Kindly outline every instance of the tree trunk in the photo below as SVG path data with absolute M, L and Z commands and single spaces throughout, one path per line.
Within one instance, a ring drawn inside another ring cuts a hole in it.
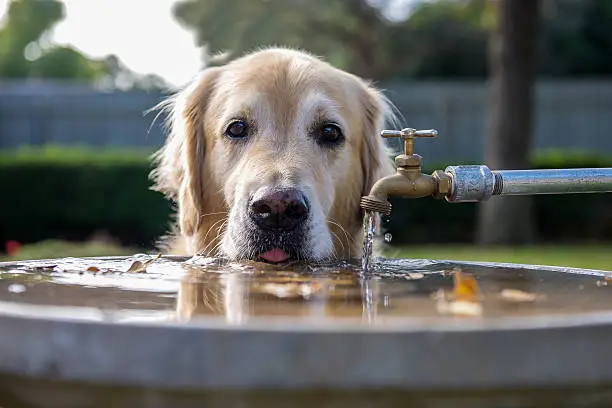
M 493 170 L 525 169 L 529 167 L 529 153 L 531 144 L 534 90 L 536 71 L 536 48 L 537 41 L 539 0 L 496 0 L 498 24 L 491 38 L 490 49 L 490 72 L 489 95 L 490 101 L 489 126 L 485 151 L 486 164 Z M 480 204 L 478 234 L 478 241 L 482 244 L 524 244 L 532 242 L 535 237 L 534 215 L 532 209 L 532 198 L 528 196 L 520 197 L 493 197 L 489 201 Z

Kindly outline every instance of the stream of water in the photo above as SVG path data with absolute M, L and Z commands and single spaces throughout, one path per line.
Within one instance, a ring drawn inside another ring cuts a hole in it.
M 364 233 L 364 238 L 362 248 L 362 271 L 367 272 L 370 266 L 372 255 L 373 239 L 376 232 L 375 227 L 374 219 L 375 215 L 374 212 L 366 211 L 364 217 L 363 225 Z

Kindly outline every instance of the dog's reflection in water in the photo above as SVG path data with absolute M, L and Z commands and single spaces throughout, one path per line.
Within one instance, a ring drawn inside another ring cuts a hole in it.
M 284 271 L 279 271 L 260 273 L 247 273 L 240 271 L 231 271 L 226 273 L 208 272 L 191 268 L 181 283 L 177 300 L 177 318 L 184 322 L 202 318 L 218 317 L 230 324 L 243 324 L 250 318 L 270 317 L 305 320 L 322 321 L 324 317 L 358 318 L 372 323 L 376 318 L 380 288 L 377 280 L 362 277 L 351 271 L 339 271 L 332 275 L 320 276 Z

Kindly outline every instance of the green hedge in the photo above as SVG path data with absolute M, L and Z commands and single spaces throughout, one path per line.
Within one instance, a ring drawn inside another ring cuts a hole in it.
M 474 242 L 476 229 L 478 203 L 449 203 L 444 200 L 437 200 L 430 197 L 416 200 L 392 199 L 393 211 L 392 216 L 384 224 L 392 234 L 394 243 L 437 243 Z M 567 195 L 543 195 L 533 196 L 536 218 L 538 239 L 543 242 L 607 241 L 612 240 L 612 194 L 569 194 Z M 552 150 L 537 154 L 532 159 L 532 168 L 537 169 L 612 167 L 612 156 L 603 157 L 589 152 L 568 152 Z M 436 169 L 444 169 L 446 164 L 429 167 L 423 171 L 429 173 Z M 468 162 L 456 163 L 452 165 L 469 164 L 477 164 Z
M 170 204 L 158 193 L 149 190 L 148 174 L 150 170 L 149 152 L 135 151 L 96 151 L 89 149 L 72 149 L 47 148 L 42 149 L 23 149 L 16 151 L 0 153 L 0 187 L 2 194 L 0 201 L 0 213 L 2 220 L 0 231 L 0 243 L 11 238 L 23 242 L 31 242 L 49 238 L 76 240 L 85 239 L 95 232 L 105 231 L 121 240 L 123 244 L 149 246 L 168 229 L 171 211 Z
M 150 246 L 159 236 L 167 232 L 171 219 L 171 205 L 158 193 L 149 190 L 150 152 L 134 151 L 97 151 L 89 149 L 46 148 L 42 149 L 27 149 L 0 153 L 0 244 L 10 238 L 26 243 L 50 238 L 75 240 L 86 238 L 94 232 L 105 231 L 118 238 L 126 245 Z M 450 204 L 444 201 L 426 198 L 415 200 L 392 200 L 394 209 L 391 220 L 387 224 L 394 237 L 393 243 L 470 242 L 473 238 L 477 204 Z M 612 194 L 559 195 L 534 197 L 540 238 L 544 241 L 612 240 Z M 533 168 L 612 167 L 612 157 L 602 158 L 586 153 L 552 152 L 534 157 Z M 456 162 L 427 167 L 424 171 L 430 173 L 435 169 L 444 169 L 447 164 L 468 164 Z

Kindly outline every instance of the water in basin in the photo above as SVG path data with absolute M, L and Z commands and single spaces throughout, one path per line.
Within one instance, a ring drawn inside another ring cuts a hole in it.
M 0 263 L 0 404 L 3 408 L 154 407 L 242 406 L 247 407 L 365 407 L 586 406 L 612 402 L 612 362 L 607 361 L 612 324 L 580 327 L 586 315 L 606 314 L 611 308 L 612 272 L 448 261 L 373 259 L 366 274 L 359 260 L 318 265 L 295 264 L 279 266 L 252 262 L 236 263 L 207 258 L 156 257 L 140 255 L 126 258 L 61 259 Z M 553 320 L 576 316 L 570 325 L 554 325 Z
M 420 319 L 433 322 L 460 316 L 490 318 L 553 315 L 603 311 L 612 309 L 611 296 L 612 282 L 605 272 L 555 268 L 522 267 L 423 260 L 376 259 L 366 274 L 362 272 L 358 261 L 313 265 L 298 264 L 278 266 L 261 263 L 235 263 L 209 258 L 191 258 L 163 257 L 156 260 L 146 256 L 125 258 L 76 259 L 72 258 L 0 264 L 0 299 L 2 310 L 28 313 L 28 308 L 43 305 L 77 318 L 120 321 L 151 320 L 196 321 L 200 318 L 219 319 L 232 324 L 239 324 L 262 318 L 279 320 L 288 319 L 297 324 L 391 325 Z M 478 310 L 452 311 L 447 307 L 457 283 L 453 276 L 458 272 L 475 279 L 478 291 L 473 300 L 479 305 Z M 127 272 L 137 259 L 152 261 L 144 271 Z

